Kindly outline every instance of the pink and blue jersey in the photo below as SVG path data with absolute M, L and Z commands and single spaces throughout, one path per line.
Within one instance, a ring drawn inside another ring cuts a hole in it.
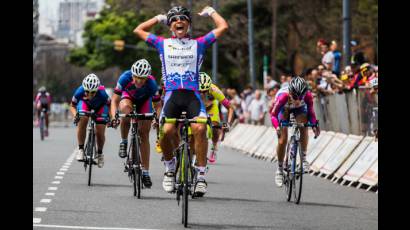
M 171 91 L 181 89 L 199 91 L 199 72 L 205 55 L 206 49 L 212 45 L 216 40 L 215 34 L 212 31 L 201 37 L 194 39 L 187 37 L 179 39 L 174 37 L 170 38 L 166 38 L 150 33 L 146 41 L 149 45 L 153 47 L 158 51 L 162 65 L 162 78 L 165 87 L 165 91 Z
M 141 100 L 146 100 L 156 95 L 158 88 L 157 84 L 154 77 L 150 75 L 147 80 L 145 84 L 140 88 L 137 88 L 137 87 L 134 82 L 132 76 L 132 72 L 130 70 L 123 72 L 120 77 L 114 90 L 114 93 L 123 97 L 127 97 L 134 101 Z
M 283 91 L 277 94 L 274 104 L 271 111 L 271 120 L 272 124 L 275 129 L 279 126 L 279 122 L 289 119 L 285 117 L 284 114 L 285 109 L 289 109 L 289 112 L 295 113 L 296 115 L 301 113 L 306 114 L 309 122 L 313 124 L 317 124 L 317 121 L 313 106 L 313 97 L 310 91 L 307 92 L 301 101 L 301 105 L 299 107 L 295 107 L 292 103 L 288 103 L 289 97 L 289 91 Z

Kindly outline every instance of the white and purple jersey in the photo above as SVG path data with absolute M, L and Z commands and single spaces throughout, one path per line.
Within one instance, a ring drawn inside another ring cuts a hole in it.
M 166 38 L 150 33 L 146 40 L 149 45 L 157 49 L 162 65 L 162 78 L 165 87 L 165 91 L 171 91 L 179 89 L 183 89 L 197 91 L 199 90 L 199 73 L 201 65 L 203 61 L 206 50 L 206 48 L 210 47 L 216 40 L 215 34 L 212 31 L 204 36 L 198 38 L 192 39 L 188 37 L 182 38 L 178 38 L 174 37 L 170 38 Z

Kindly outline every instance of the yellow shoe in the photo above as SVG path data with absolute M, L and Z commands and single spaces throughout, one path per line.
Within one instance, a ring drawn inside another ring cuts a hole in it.
M 158 141 L 156 143 L 156 152 L 158 153 L 162 153 L 162 150 L 160 145 Z

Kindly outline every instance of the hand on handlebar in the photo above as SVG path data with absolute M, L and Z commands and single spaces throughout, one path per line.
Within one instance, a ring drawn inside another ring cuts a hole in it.
M 77 112 L 73 119 L 74 126 L 75 124 L 77 126 L 80 119 L 79 113 Z

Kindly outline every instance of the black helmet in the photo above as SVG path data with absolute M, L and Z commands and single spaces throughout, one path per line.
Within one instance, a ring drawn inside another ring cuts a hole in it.
M 191 21 L 191 15 L 190 11 L 186 8 L 181 6 L 175 6 L 168 11 L 167 16 L 167 24 L 169 27 L 170 23 L 170 18 L 176 15 L 184 15 L 188 17 L 189 21 Z
M 305 95 L 308 89 L 308 86 L 305 80 L 302 78 L 298 76 L 297 76 L 293 78 L 292 79 L 289 84 L 289 91 L 291 94 L 292 95 L 299 97 Z

